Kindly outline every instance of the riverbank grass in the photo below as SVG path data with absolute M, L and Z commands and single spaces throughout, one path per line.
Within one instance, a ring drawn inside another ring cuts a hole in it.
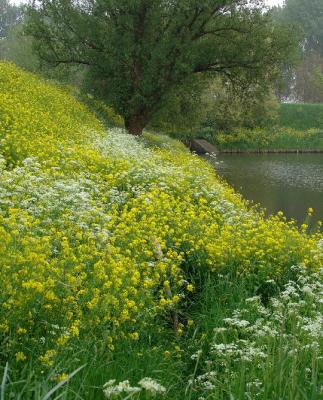
M 277 123 L 280 127 L 286 127 L 300 131 L 304 131 L 312 129 L 316 129 L 323 130 L 323 104 L 304 104 L 280 104 L 279 111 Z
M 242 398 L 279 399 L 315 398 L 321 392 L 320 345 L 321 333 L 315 328 L 322 319 L 322 304 L 319 296 L 323 258 L 323 237 L 319 230 L 308 235 L 308 226 L 287 222 L 282 214 L 268 218 L 252 207 L 215 175 L 212 166 L 190 153 L 182 144 L 169 138 L 150 134 L 138 139 L 119 128 L 106 129 L 86 107 L 78 102 L 66 91 L 6 63 L 0 63 L 0 272 L 0 367 L 0 397 L 29 400 L 71 399 L 213 399 Z M 277 397 L 273 389 L 274 383 L 278 387 Z
M 323 105 L 319 104 L 280 104 L 277 120 L 270 126 L 258 128 L 237 128 L 230 132 L 215 132 L 210 128 L 206 128 L 197 133 L 197 137 L 206 139 L 211 143 L 217 146 L 218 150 L 224 152 L 285 152 L 323 152 Z
M 277 127 L 272 128 L 262 128 L 250 130 L 248 129 L 239 129 L 229 134 L 223 133 L 218 133 L 213 137 L 216 145 L 220 151 L 263 152 L 323 152 L 323 129 L 312 129 L 301 131 L 289 128 Z

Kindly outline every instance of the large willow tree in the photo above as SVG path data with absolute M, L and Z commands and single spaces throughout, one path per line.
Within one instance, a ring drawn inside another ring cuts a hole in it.
M 86 65 L 87 81 L 92 89 L 125 118 L 126 129 L 134 135 L 140 135 L 145 127 L 160 108 L 165 98 L 181 87 L 195 83 L 205 74 L 225 75 L 229 79 L 249 83 L 264 81 L 270 78 L 293 45 L 293 41 L 290 35 L 282 29 L 274 26 L 270 15 L 263 10 L 261 0 L 46 0 L 34 2 L 29 11 L 28 31 L 35 39 L 35 47 L 41 58 L 53 64 L 79 64 Z

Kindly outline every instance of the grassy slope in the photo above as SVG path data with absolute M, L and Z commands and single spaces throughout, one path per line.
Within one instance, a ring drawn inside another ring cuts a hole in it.
M 323 130 L 323 104 L 281 104 L 279 112 L 278 124 L 283 127 L 288 127 L 297 130 L 319 129 Z
M 169 399 L 196 399 L 205 394 L 204 378 L 196 378 L 207 372 L 195 352 L 203 348 L 210 370 L 218 363 L 212 351 L 213 341 L 212 330 L 250 295 L 261 295 L 265 303 L 289 278 L 298 276 L 290 269 L 294 264 L 318 271 L 322 264 L 321 234 L 306 235 L 306 225 L 300 229 L 280 216 L 265 219 L 258 211 L 248 208 L 246 203 L 214 175 L 213 169 L 203 161 L 191 155 L 181 144 L 166 137 L 147 134 L 139 141 L 118 129 L 105 130 L 93 115 L 66 92 L 3 62 L 0 66 L 0 136 L 1 141 L 0 186 L 0 262 L 1 268 L 0 363 L 4 376 L 6 394 L 14 398 L 39 399 L 68 374 L 80 366 L 86 365 L 60 392 L 64 399 L 99 399 L 104 397 L 102 387 L 108 379 L 130 379 L 132 385 L 147 375 L 164 384 Z M 247 371 L 242 359 L 236 366 L 226 366 L 240 377 L 238 382 L 234 377 L 211 389 L 211 398 L 227 398 L 227 392 L 241 399 L 251 380 L 263 379 L 266 390 L 265 399 L 273 399 L 269 392 L 272 380 L 269 373 L 266 383 L 259 371 L 241 374 L 241 368 Z M 286 383 L 283 377 L 276 385 L 294 399 L 309 385 L 308 393 L 317 394 L 319 370 L 315 368 L 311 374 L 296 376 L 300 386 Z M 297 339 L 305 346 L 314 338 L 296 331 L 286 343 L 286 355 L 280 354 L 282 365 L 279 376 L 289 373 L 289 366 L 301 361 L 287 355 Z M 308 325 L 319 317 L 311 308 L 313 297 L 305 302 L 309 309 Z M 309 368 L 318 362 L 314 347 L 310 358 L 302 361 Z M 291 323 L 286 320 L 277 329 L 284 331 Z M 255 323 L 261 316 L 260 310 L 254 312 Z M 272 344 L 276 349 L 279 339 L 274 338 Z M 10 365 L 7 375 L 4 369 L 6 362 Z M 274 279 L 275 287 L 270 286 L 268 279 Z M 232 341 L 231 332 L 223 341 Z M 143 392 L 135 397 L 147 398 Z M 269 349 L 275 366 L 274 353 Z M 227 375 L 224 369 L 216 373 Z
M 270 128 L 256 128 L 252 130 L 243 128 L 235 130 L 233 133 L 227 134 L 218 133 L 214 139 L 217 146 L 223 151 L 296 151 L 323 151 L 323 130 L 310 129 L 303 131 L 293 129 L 285 127 L 274 127 Z
M 296 151 L 323 151 L 323 105 L 319 104 L 281 104 L 279 112 L 278 119 L 275 126 L 262 128 L 251 129 L 240 128 L 229 134 L 216 133 L 213 137 L 207 138 L 218 146 L 220 150 L 225 151 L 276 151 L 283 150 Z

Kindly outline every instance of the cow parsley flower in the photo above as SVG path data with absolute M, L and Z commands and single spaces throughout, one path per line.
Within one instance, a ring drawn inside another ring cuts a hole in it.
M 158 394 L 163 395 L 166 393 L 166 388 L 158 383 L 158 382 L 149 377 L 144 377 L 146 378 L 141 379 L 138 383 L 142 388 L 148 391 L 154 396 Z

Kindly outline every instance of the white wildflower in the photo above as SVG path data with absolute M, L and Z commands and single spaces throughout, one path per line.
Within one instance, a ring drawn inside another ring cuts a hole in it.
M 137 387 L 131 387 L 129 381 L 127 380 L 123 381 L 116 385 L 115 384 L 116 381 L 113 379 L 114 380 L 110 380 L 104 384 L 103 388 L 103 392 L 106 398 L 111 399 L 109 398 L 114 398 L 118 396 L 123 393 L 127 394 L 128 395 L 133 395 L 141 391 L 141 388 Z
M 202 350 L 198 350 L 196 353 L 192 354 L 191 358 L 192 360 L 196 360 L 199 359 L 202 353 Z
M 250 322 L 246 320 L 242 320 L 234 318 L 227 318 L 223 320 L 223 321 L 229 325 L 234 326 L 240 328 L 244 328 L 250 325 Z
M 255 296 L 248 298 L 245 300 L 247 304 L 248 303 L 258 303 L 260 300 L 260 296 Z
M 305 285 L 302 289 L 302 292 L 310 296 L 314 296 L 314 294 L 311 287 L 309 285 Z
M 214 328 L 213 331 L 215 334 L 219 334 L 222 333 L 227 332 L 227 328 L 223 327 L 216 327 L 218 328 Z
M 211 347 L 211 352 L 218 355 L 223 356 L 224 356 L 237 353 L 238 347 L 236 344 L 232 343 L 228 344 L 221 343 L 219 344 L 213 344 Z
M 164 395 L 166 392 L 166 388 L 158 383 L 158 382 L 149 377 L 144 377 L 146 378 L 141 379 L 138 383 L 142 388 L 150 392 L 153 396 L 157 394 L 159 394 Z
M 251 389 L 255 389 L 259 390 L 263 384 L 259 379 L 257 379 L 251 382 L 248 382 L 246 385 L 249 390 Z
M 204 382 L 203 382 L 201 386 L 202 386 L 204 390 L 210 391 L 215 389 L 215 385 L 212 383 L 208 381 Z

